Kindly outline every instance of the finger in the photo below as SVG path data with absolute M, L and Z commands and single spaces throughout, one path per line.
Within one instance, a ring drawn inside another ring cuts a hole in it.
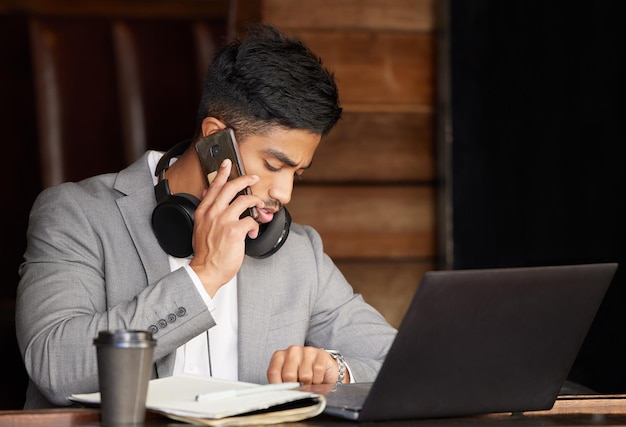
M 318 360 L 317 353 L 317 349 L 312 347 L 303 347 L 303 353 L 298 370 L 298 381 L 304 384 L 314 384 L 322 382 L 325 369 L 324 365 Z
M 285 350 L 279 350 L 274 352 L 270 360 L 267 372 L 268 383 L 279 383 L 283 382 L 282 377 L 282 370 L 286 354 Z
M 268 380 L 270 383 L 299 381 L 299 371 L 303 357 L 303 347 L 293 345 L 285 350 L 276 351 L 273 355 L 267 372 Z
M 218 170 L 207 175 L 207 179 L 209 183 L 208 188 L 204 191 L 202 199 L 196 210 L 196 215 L 200 214 L 202 215 L 206 209 L 213 204 L 220 192 L 223 186 L 227 181 L 231 170 L 232 162 L 228 159 L 224 159 L 220 165 Z
M 223 160 L 218 171 L 212 173 L 207 176 L 209 183 L 210 181 L 209 189 L 213 188 L 219 190 L 218 192 L 221 193 L 223 187 L 236 187 L 235 194 L 247 187 L 248 187 L 254 184 L 258 181 L 258 176 L 254 175 L 243 175 L 229 180 L 230 174 L 232 167 L 232 161 L 228 158 Z
M 315 359 L 312 371 L 313 371 L 312 384 L 335 383 L 336 380 L 332 379 L 333 373 L 337 371 L 337 365 L 335 361 L 325 350 L 316 348 Z
M 230 202 L 230 206 L 224 209 L 230 209 L 235 214 L 239 217 L 241 217 L 248 212 L 248 216 L 252 217 L 252 215 L 249 211 L 249 209 L 254 207 L 258 210 L 265 208 L 265 204 L 263 200 L 259 197 L 254 195 L 238 195 Z
M 209 184 L 207 193 L 212 193 L 215 197 L 223 191 L 224 187 L 228 188 L 229 192 L 234 191 L 232 198 L 234 198 L 237 193 L 248 187 L 253 185 L 258 181 L 258 177 L 255 175 L 246 175 L 229 180 L 230 174 L 232 167 L 232 161 L 227 158 L 222 161 L 218 170 L 207 175 L 207 179 Z M 212 204 L 213 200 L 210 201 Z
M 260 198 L 251 194 L 246 194 L 246 189 L 258 182 L 259 178 L 257 175 L 247 175 L 233 179 L 225 183 L 220 187 L 219 192 L 215 197 L 213 203 L 216 203 L 224 208 L 240 197 L 255 197 L 254 201 L 249 207 L 254 206 L 262 202 Z
M 249 175 L 240 177 L 230 181 L 223 183 L 216 178 L 206 192 L 196 210 L 196 215 L 204 215 L 206 211 L 210 208 L 215 212 L 222 212 L 228 209 L 232 203 L 236 203 L 230 210 L 233 220 L 238 219 L 245 210 L 254 206 L 261 210 L 264 206 L 264 202 L 258 196 L 250 195 L 244 195 L 238 196 L 238 193 L 244 190 L 245 188 L 255 184 L 260 179 L 255 175 Z
M 207 179 L 209 183 L 209 186 L 215 185 L 220 186 L 227 182 L 232 168 L 232 162 L 228 157 L 222 161 L 217 171 L 209 173 L 207 176 Z
M 259 236 L 260 228 L 260 223 L 258 222 L 250 216 L 241 219 L 242 223 L 246 227 L 246 235 L 251 239 L 255 239 Z
M 299 370 L 301 366 L 301 362 L 303 358 L 303 354 L 302 347 L 298 346 L 292 345 L 285 351 L 285 355 L 281 372 L 281 377 L 283 382 L 299 381 Z
M 328 382 L 334 383 L 336 381 L 332 377 L 334 374 L 336 377 L 337 365 L 333 358 L 325 351 L 316 347 L 304 346 L 298 369 L 298 380 L 304 384 L 322 384 Z

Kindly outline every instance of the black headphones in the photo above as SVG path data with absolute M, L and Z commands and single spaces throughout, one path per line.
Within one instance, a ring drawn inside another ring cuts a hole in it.
M 155 174 L 158 178 L 158 182 L 154 188 L 157 204 L 152 214 L 152 228 L 162 249 L 173 257 L 184 258 L 193 254 L 192 239 L 194 224 L 194 213 L 200 202 L 198 198 L 190 194 L 184 193 L 171 194 L 168 181 L 164 176 L 165 171 L 169 168 L 171 159 L 180 155 L 189 147 L 190 141 L 183 141 L 173 147 L 163 155 L 156 167 Z M 260 224 L 259 234 L 256 239 L 245 238 L 245 253 L 251 257 L 260 258 L 265 258 L 273 254 L 281 248 L 288 236 L 291 223 L 291 217 L 284 205 L 275 215 L 271 222 L 264 224 Z

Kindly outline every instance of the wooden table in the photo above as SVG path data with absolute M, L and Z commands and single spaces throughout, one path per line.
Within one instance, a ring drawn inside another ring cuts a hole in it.
M 495 427 L 588 426 L 626 425 L 626 395 L 605 395 L 601 396 L 581 396 L 559 398 L 552 409 L 548 411 L 527 412 L 520 414 L 492 414 L 481 416 L 441 419 L 432 419 L 397 421 L 387 421 L 371 423 L 355 423 L 323 415 L 304 421 L 284 425 L 299 427 L 315 426 L 338 427 L 371 425 L 378 426 L 459 427 Z M 8 410 L 0 411 L 0 427 L 101 427 L 99 410 L 91 408 L 59 408 L 42 410 Z M 145 427 L 183 426 L 188 424 L 177 422 L 155 413 L 147 412 Z

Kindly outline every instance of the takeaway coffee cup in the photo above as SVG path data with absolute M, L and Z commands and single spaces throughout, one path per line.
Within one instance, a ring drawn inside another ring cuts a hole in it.
M 137 330 L 117 330 L 113 331 L 100 331 L 98 337 L 93 340 L 97 350 L 98 373 L 101 399 L 101 423 L 108 426 L 131 424 L 142 424 L 145 419 L 147 390 L 152 368 L 152 360 L 156 341 L 150 332 Z

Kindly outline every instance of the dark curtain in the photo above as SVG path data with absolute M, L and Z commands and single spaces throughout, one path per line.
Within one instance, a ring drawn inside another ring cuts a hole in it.
M 626 27 L 623 22 L 626 3 L 619 0 L 605 1 L 449 0 L 453 144 L 452 148 L 453 267 L 464 268 L 551 265 L 617 261 L 620 267 L 571 371 L 569 379 L 601 392 L 626 393 L 626 140 L 625 91 Z

